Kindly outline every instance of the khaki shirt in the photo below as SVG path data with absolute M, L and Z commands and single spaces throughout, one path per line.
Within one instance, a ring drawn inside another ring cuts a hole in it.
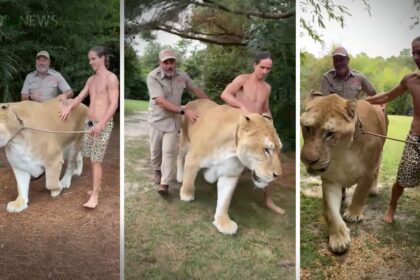
M 181 125 L 181 115 L 167 110 L 157 105 L 156 104 L 154 99 L 159 96 L 163 96 L 167 100 L 177 105 L 181 105 L 181 99 L 184 89 L 187 88 L 191 90 L 195 87 L 190 77 L 184 72 L 177 70 L 174 76 L 171 78 L 166 77 L 163 71 L 159 67 L 150 72 L 147 78 L 147 85 L 150 98 L 149 107 L 148 120 L 149 124 L 162 131 L 167 132 L 179 132 Z
M 41 97 L 42 101 L 45 101 L 54 98 L 60 93 L 62 93 L 71 89 L 67 82 L 60 73 L 54 70 L 50 69 L 49 68 L 47 76 L 43 77 L 38 76 L 36 70 L 28 74 L 25 79 L 21 94 L 30 96 L 33 92 L 39 92 L 43 95 Z
M 336 93 L 340 96 L 347 99 L 364 99 L 366 95 L 372 96 L 376 94 L 376 91 L 366 77 L 359 72 L 351 69 L 350 70 L 347 76 L 343 79 L 338 78 L 334 69 L 327 72 L 322 76 L 321 85 L 321 92 L 325 95 Z

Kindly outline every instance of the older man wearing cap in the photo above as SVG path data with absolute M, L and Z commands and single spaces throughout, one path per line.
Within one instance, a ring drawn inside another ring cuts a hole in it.
M 336 93 L 342 97 L 348 99 L 360 99 L 364 98 L 363 92 L 370 96 L 376 95 L 376 90 L 374 88 L 365 76 L 359 72 L 354 70 L 349 67 L 350 58 L 346 49 L 342 47 L 338 47 L 333 51 L 332 55 L 334 68 L 323 75 L 321 81 L 321 91 L 326 95 L 333 93 Z
M 193 92 L 199 98 L 208 98 L 207 94 L 202 90 L 194 85 L 190 77 L 185 73 L 176 69 L 176 55 L 174 51 L 170 49 L 162 49 L 159 54 L 159 66 L 147 75 L 147 81 L 148 91 L 150 97 L 148 121 L 150 129 L 150 142 L 151 160 L 155 173 L 154 182 L 159 185 L 158 192 L 163 195 L 168 193 L 169 185 L 176 180 L 176 167 L 178 133 L 180 129 L 180 125 L 181 115 L 183 114 L 193 122 L 195 122 L 199 116 L 196 112 L 181 107 L 181 99 L 184 89 L 186 88 Z
M 21 96 L 22 100 L 31 100 L 41 102 L 54 98 L 59 96 L 62 101 L 73 96 L 73 92 L 69 85 L 60 73 L 54 70 L 49 69 L 50 61 L 50 57 L 47 51 L 39 51 L 36 57 L 36 71 L 31 72 L 27 75 L 21 92 Z
M 337 47 L 332 54 L 334 68 L 323 75 L 321 81 L 321 92 L 325 95 L 335 93 L 346 99 L 362 99 L 366 97 L 365 94 L 373 97 L 376 93 L 375 89 L 364 75 L 359 72 L 354 70 L 349 67 L 350 58 L 346 49 L 342 47 Z M 342 187 L 342 200 L 344 200 L 346 195 L 346 189 Z

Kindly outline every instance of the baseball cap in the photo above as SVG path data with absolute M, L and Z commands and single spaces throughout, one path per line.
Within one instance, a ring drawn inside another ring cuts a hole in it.
M 338 47 L 333 51 L 332 56 L 336 56 L 337 55 L 347 57 L 348 55 L 348 53 L 346 49 L 342 47 Z
M 169 59 L 173 59 L 176 60 L 176 53 L 171 49 L 164 49 L 160 51 L 159 56 L 160 61 L 164 61 Z
M 49 53 L 48 52 L 43 50 L 43 51 L 38 52 L 36 56 L 37 59 L 39 56 L 43 56 L 49 59 L 50 59 Z

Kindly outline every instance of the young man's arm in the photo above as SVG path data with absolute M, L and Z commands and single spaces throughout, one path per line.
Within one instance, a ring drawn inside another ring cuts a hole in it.
M 269 106 L 269 100 L 271 93 L 271 86 L 267 84 L 267 89 L 268 91 L 267 98 L 264 104 L 262 115 L 268 115 L 268 116 L 272 117 L 272 116 Z
M 366 99 L 364 99 L 372 104 L 384 104 L 389 102 L 393 100 L 397 97 L 403 94 L 407 89 L 406 83 L 407 81 L 408 76 L 407 76 L 403 78 L 403 79 L 399 84 L 389 91 L 384 93 L 385 94 L 380 94 L 370 97 Z
M 59 116 L 61 120 L 66 120 L 73 109 L 79 105 L 82 101 L 89 93 L 89 84 L 91 80 L 91 78 L 89 78 L 86 83 L 84 88 L 83 89 L 76 98 L 72 100 L 72 102 L 68 105 L 63 107 L 61 111 L 59 112 Z
M 243 85 L 245 78 L 243 75 L 239 75 L 241 76 L 236 77 L 224 90 L 221 95 L 221 99 L 226 102 L 230 106 L 242 109 L 245 109 L 243 104 L 241 102 L 236 99 L 236 93 L 240 90 Z
M 115 75 L 111 75 L 111 76 L 108 87 L 108 94 L 110 102 L 109 106 L 105 113 L 103 117 L 90 131 L 90 133 L 95 135 L 100 133 L 104 127 L 107 122 L 113 117 L 118 106 L 119 94 L 119 83 L 118 79 Z

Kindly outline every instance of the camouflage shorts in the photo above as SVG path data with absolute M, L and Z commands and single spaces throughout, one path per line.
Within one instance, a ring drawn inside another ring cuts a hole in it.
M 415 145 L 415 144 L 406 143 L 401 159 L 398 170 L 397 177 L 397 181 L 400 186 L 405 187 L 417 187 L 420 183 L 420 137 L 415 135 L 409 134 L 407 137 L 407 141 L 415 142 L 419 143 L 419 144 Z
M 90 158 L 94 162 L 102 162 L 104 157 L 105 152 L 107 147 L 112 130 L 113 126 L 113 121 L 112 119 L 107 122 L 102 130 L 99 135 L 94 136 L 89 134 L 84 135 L 82 151 L 81 152 L 82 156 Z M 90 128 L 87 121 L 85 125 L 85 129 L 87 130 Z M 92 121 L 93 125 L 97 124 L 99 121 Z

